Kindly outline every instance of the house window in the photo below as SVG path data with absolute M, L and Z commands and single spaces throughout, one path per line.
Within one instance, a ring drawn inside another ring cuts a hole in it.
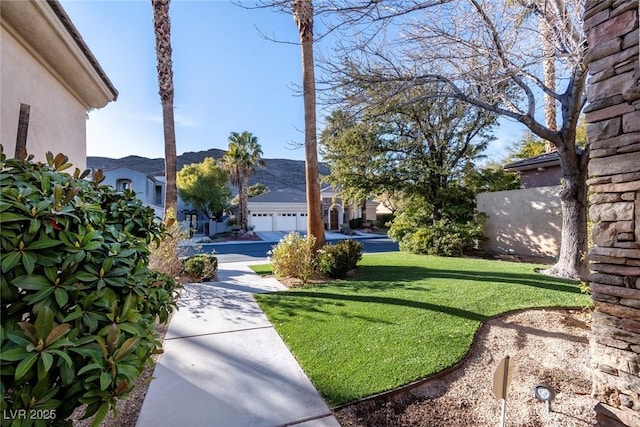
M 125 191 L 130 190 L 128 191 L 133 191 L 132 185 L 132 181 L 129 179 L 118 179 L 116 184 L 118 192 L 119 191 Z
M 155 204 L 158 205 L 162 205 L 162 186 L 156 185 L 155 188 Z

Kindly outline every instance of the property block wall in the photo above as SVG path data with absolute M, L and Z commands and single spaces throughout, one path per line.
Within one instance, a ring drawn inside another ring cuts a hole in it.
M 481 248 L 489 252 L 522 256 L 547 257 L 556 257 L 559 253 L 562 225 L 561 203 L 559 195 L 560 186 L 549 186 L 478 194 L 476 203 L 478 211 L 486 214 L 485 233 L 486 240 L 482 242 Z
M 638 0 L 587 0 L 584 18 L 589 50 L 587 57 L 589 65 L 588 105 L 586 109 L 587 133 L 591 148 L 588 183 L 590 187 L 590 216 L 594 224 L 593 239 L 596 245 L 589 253 L 591 274 L 590 283 L 595 307 L 590 343 L 594 375 L 593 394 L 600 402 L 596 407 L 598 426 L 640 426 L 640 226 L 640 72 L 638 20 L 639 9 Z

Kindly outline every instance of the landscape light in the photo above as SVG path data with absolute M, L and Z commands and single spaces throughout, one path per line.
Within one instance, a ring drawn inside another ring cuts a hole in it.
M 553 389 L 549 386 L 544 384 L 539 384 L 534 387 L 534 395 L 537 399 L 541 401 L 546 402 L 547 412 L 550 413 L 550 402 L 554 397 L 554 393 Z

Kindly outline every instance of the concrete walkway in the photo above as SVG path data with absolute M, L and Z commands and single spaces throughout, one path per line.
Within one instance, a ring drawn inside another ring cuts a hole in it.
M 187 285 L 181 292 L 180 309 L 174 313 L 164 343 L 164 353 L 159 358 L 137 422 L 137 427 L 179 426 L 188 427 L 264 427 L 287 426 L 314 427 L 340 427 L 328 408 L 255 301 L 252 294 L 285 289 L 276 279 L 261 279 L 247 267 L 247 263 L 228 263 L 220 265 L 217 282 Z

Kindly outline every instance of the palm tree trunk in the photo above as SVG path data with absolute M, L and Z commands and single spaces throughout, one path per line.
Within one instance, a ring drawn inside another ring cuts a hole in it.
M 173 107 L 174 92 L 172 62 L 171 55 L 169 7 L 170 0 L 151 0 L 153 8 L 153 20 L 156 45 L 157 67 L 159 90 L 162 105 L 165 155 L 165 189 L 164 218 L 170 210 L 176 215 L 177 203 L 176 166 L 176 150 L 175 127 Z
M 316 119 L 316 97 L 313 50 L 313 0 L 293 0 L 292 6 L 294 19 L 298 29 L 301 43 L 303 87 L 305 127 L 305 166 L 307 213 L 307 232 L 316 238 L 316 250 L 325 245 L 324 223 L 322 217 L 321 198 L 319 180 L 317 150 Z
M 243 231 L 248 231 L 248 210 L 247 206 L 248 194 L 248 176 L 243 176 L 239 190 L 239 225 Z
M 544 83 L 546 87 L 555 92 L 556 88 L 555 48 L 554 35 L 549 23 L 540 18 L 538 26 L 540 33 L 543 57 L 543 73 Z M 557 131 L 557 121 L 556 102 L 554 98 L 546 94 L 544 96 L 544 108 L 546 125 L 551 131 Z M 549 141 L 545 140 L 545 151 L 550 152 L 554 150 L 554 145 Z

